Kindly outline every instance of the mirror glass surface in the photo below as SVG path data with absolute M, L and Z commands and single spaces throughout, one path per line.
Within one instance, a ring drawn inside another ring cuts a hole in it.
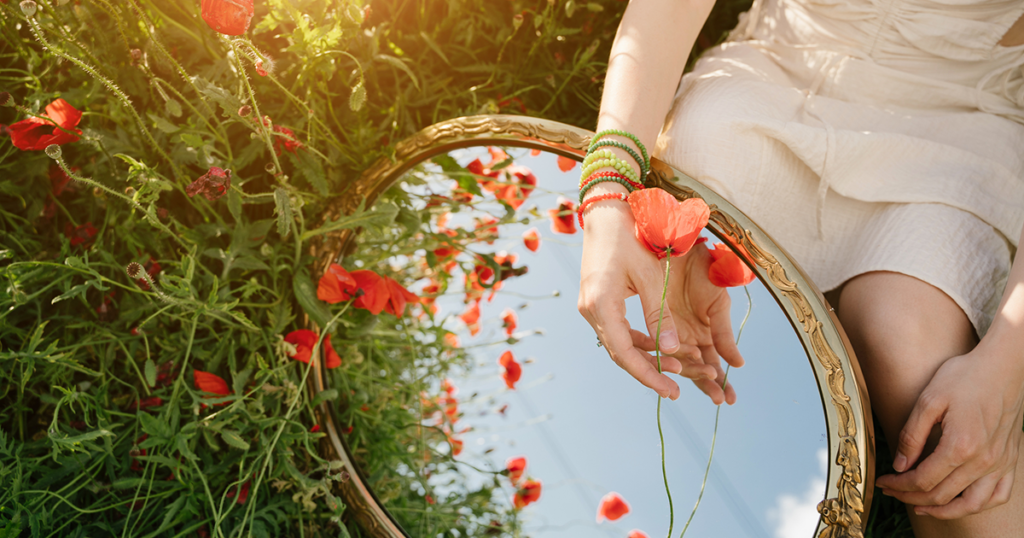
M 472 252 L 516 255 L 513 268 L 528 267 L 527 273 L 503 280 L 499 291 L 483 290 L 477 329 L 461 318 L 475 301 L 466 302 L 464 271 L 476 263 L 463 251 L 460 266 L 448 267 L 410 240 L 409 257 L 429 259 L 435 269 L 450 274 L 447 287 L 436 296 L 433 323 L 454 333 L 468 359 L 445 373 L 457 392 L 436 383 L 422 398 L 443 411 L 448 393 L 457 403 L 457 421 L 448 423 L 439 413 L 422 412 L 421 428 L 440 428 L 462 443 L 457 472 L 450 470 L 375 469 L 373 451 L 359 453 L 359 439 L 349 439 L 377 496 L 411 536 L 422 536 L 421 521 L 445 510 L 445 492 L 491 484 L 492 502 L 507 504 L 519 529 L 508 534 L 537 537 L 624 537 L 637 528 L 651 537 L 665 536 L 669 522 L 669 509 L 662 477 L 655 395 L 618 367 L 597 344 L 593 330 L 576 310 L 583 233 L 555 233 L 548 211 L 559 206 L 560 196 L 576 201 L 580 166 L 549 153 L 519 148 L 500 148 L 472 147 L 458 149 L 415 168 L 396 184 L 423 213 L 436 212 L 424 226 L 435 231 L 444 209 L 427 205 L 463 196 L 468 181 L 492 180 L 464 172 L 476 161 L 486 169 L 515 166 L 497 175 L 499 185 L 514 171 L 535 176 L 537 184 L 513 214 L 487 188 L 443 222 L 443 229 L 479 230 L 485 213 L 504 218 L 491 245 L 482 240 L 472 245 Z M 721 408 L 713 459 L 701 503 L 686 535 L 692 536 L 811 538 L 820 519 L 815 507 L 825 494 L 828 441 L 821 399 L 807 356 L 781 308 L 757 279 L 746 288 L 731 288 L 733 328 L 738 331 L 747 312 L 748 296 L 753 303 L 738 346 L 748 363 L 728 375 L 738 394 L 737 404 Z M 675 508 L 673 536 L 679 536 L 700 493 L 715 428 L 716 406 L 687 380 L 676 377 L 683 391 L 678 401 L 664 400 L 661 411 L 669 481 Z M 500 470 L 516 456 L 528 460 L 524 476 L 541 482 L 541 497 L 518 511 L 510 510 L 516 491 L 508 478 L 472 470 Z M 629 514 L 616 521 L 595 522 L 601 498 L 616 491 L 630 506 Z M 508 350 L 522 367 L 521 378 L 509 389 L 498 360 Z M 405 474 L 401 487 L 415 489 L 425 498 L 418 507 L 405 496 L 380 493 L 397 485 L 389 472 Z M 645 328 L 638 298 L 627 300 L 628 320 L 635 329 Z M 535 253 L 525 246 L 523 233 L 536 227 L 541 241 Z M 429 297 L 430 278 L 408 285 L 415 294 Z M 449 457 L 450 446 L 436 446 L 430 463 Z M 517 326 L 509 332 L 502 313 L 515 312 Z M 709 247 L 720 241 L 705 230 Z

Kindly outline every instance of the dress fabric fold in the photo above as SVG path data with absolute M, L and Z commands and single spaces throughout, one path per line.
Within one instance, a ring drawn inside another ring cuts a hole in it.
M 756 0 L 726 42 L 706 52 L 693 71 L 683 77 L 654 154 L 720 193 L 756 221 L 786 249 L 823 291 L 834 289 L 853 277 L 871 271 L 893 271 L 916 277 L 944 291 L 964 310 L 980 337 L 988 329 L 1000 300 L 1024 222 L 1024 45 L 1005 47 L 998 43 L 1024 12 L 1024 1 L 990 0 Z

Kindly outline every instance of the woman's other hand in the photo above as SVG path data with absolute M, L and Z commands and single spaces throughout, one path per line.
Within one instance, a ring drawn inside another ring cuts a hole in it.
M 614 361 L 644 385 L 655 390 L 663 397 L 679 398 L 679 387 L 672 379 L 657 370 L 657 360 L 652 354 L 658 327 L 664 278 L 664 264 L 638 242 L 634 234 L 634 221 L 628 205 L 619 200 L 598 202 L 587 212 L 578 309 L 597 332 L 602 343 Z M 697 244 L 686 256 L 673 258 L 666 305 L 661 327 L 662 370 L 688 377 L 717 404 L 735 402 L 736 396 L 731 386 L 721 387 L 723 372 L 720 358 L 737 367 L 744 363 L 735 344 L 731 325 L 729 296 L 726 289 L 716 287 L 708 281 L 707 270 L 711 260 L 706 247 Z M 643 308 L 647 333 L 632 329 L 626 319 L 625 299 L 638 294 Z

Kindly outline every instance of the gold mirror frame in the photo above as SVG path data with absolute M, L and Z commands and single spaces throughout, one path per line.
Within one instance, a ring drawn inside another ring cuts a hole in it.
M 662 188 L 680 199 L 701 197 L 712 209 L 708 229 L 718 237 L 744 250 L 749 256 L 747 261 L 790 320 L 809 358 L 822 399 L 828 432 L 829 466 L 825 499 L 817 505 L 821 518 L 815 535 L 819 538 L 863 537 L 874 484 L 874 435 L 869 399 L 861 370 L 839 321 L 819 290 L 778 244 L 737 208 L 703 184 L 655 158 L 646 185 Z M 594 133 L 571 125 L 532 117 L 505 115 L 483 115 L 453 119 L 435 124 L 396 145 L 393 159 L 381 159 L 352 184 L 324 211 L 322 224 L 353 212 L 362 202 L 369 206 L 404 173 L 425 159 L 457 148 L 494 145 L 538 149 L 581 161 Z M 370 537 L 395 538 L 407 536 L 372 492 L 360 470 L 356 468 L 328 402 L 322 402 L 316 411 L 326 434 L 320 449 L 326 458 L 341 462 L 351 478 L 340 486 L 340 497 L 353 512 L 353 516 Z M 314 242 L 310 252 L 317 260 L 313 275 L 317 280 L 331 263 L 339 261 L 356 246 L 353 229 L 327 234 Z M 307 389 L 315 395 L 329 388 L 324 368 L 315 368 Z

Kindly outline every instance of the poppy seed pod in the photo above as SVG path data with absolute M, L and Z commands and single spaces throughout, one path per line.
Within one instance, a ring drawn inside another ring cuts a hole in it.
M 254 12 L 253 0 L 202 0 L 201 7 L 201 16 L 211 29 L 223 34 L 235 36 L 244 34 L 248 30 L 250 22 Z
M 19 4 L 21 9 L 21 10 L 26 17 L 30 18 L 34 16 L 37 10 L 37 3 L 32 0 L 24 0 Z

